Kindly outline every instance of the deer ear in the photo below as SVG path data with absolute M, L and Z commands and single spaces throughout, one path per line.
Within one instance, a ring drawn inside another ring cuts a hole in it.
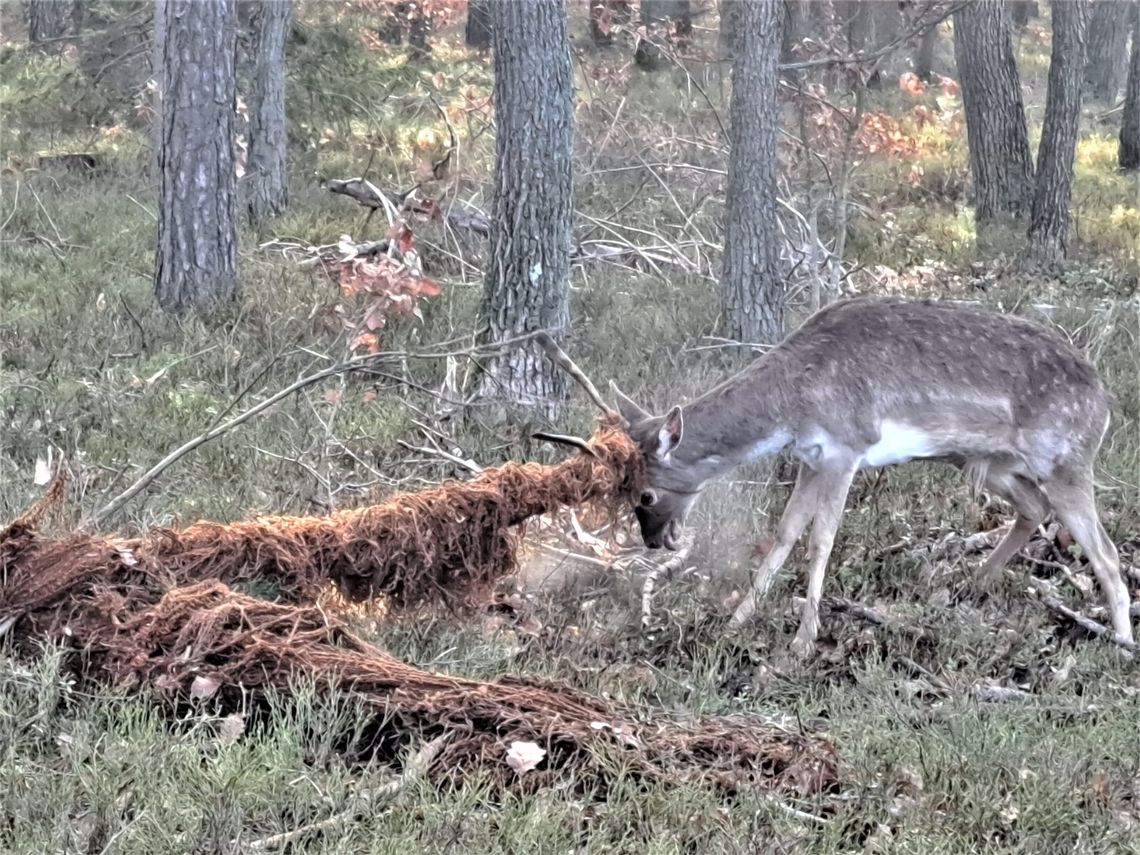
M 674 406 L 665 417 L 658 434 L 658 441 L 657 458 L 664 460 L 679 445 L 683 434 L 683 426 L 682 411 L 680 406 Z
M 616 384 L 611 379 L 610 388 L 612 393 L 617 402 L 619 414 L 630 424 L 649 418 L 649 414 L 630 398 L 620 391 Z

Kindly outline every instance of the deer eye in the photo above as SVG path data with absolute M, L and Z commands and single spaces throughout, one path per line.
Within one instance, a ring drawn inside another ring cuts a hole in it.
M 647 490 L 642 492 L 639 500 L 641 507 L 650 507 L 656 504 L 658 500 L 657 494 L 652 490 Z

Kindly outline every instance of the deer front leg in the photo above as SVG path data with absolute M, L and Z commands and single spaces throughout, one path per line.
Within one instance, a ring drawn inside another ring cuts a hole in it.
M 792 549 L 814 514 L 817 502 L 816 484 L 818 473 L 801 463 L 796 482 L 777 527 L 775 544 L 763 558 L 760 565 L 754 573 L 749 592 L 737 608 L 731 621 L 731 626 L 740 626 L 750 620 L 755 612 L 758 599 L 766 595 L 776 575 L 786 560 Z
M 799 627 L 791 646 L 792 652 L 797 658 L 806 659 L 814 653 L 819 626 L 819 610 L 826 568 L 843 514 L 849 489 L 856 469 L 852 466 L 843 470 L 830 470 L 821 472 L 816 476 L 819 499 L 809 540 L 808 563 L 808 588 Z

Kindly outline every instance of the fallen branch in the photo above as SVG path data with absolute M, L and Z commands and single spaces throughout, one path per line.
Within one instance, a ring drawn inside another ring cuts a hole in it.
M 691 533 L 687 533 L 682 540 L 680 547 L 677 551 L 668 556 L 666 560 L 661 562 L 653 562 L 644 556 L 638 556 L 640 562 L 651 567 L 643 582 L 641 602 L 641 623 L 643 628 L 647 628 L 651 625 L 653 596 L 659 579 L 663 576 L 668 580 L 673 578 L 674 574 L 684 566 L 694 543 L 694 539 Z
M 826 597 L 821 600 L 821 606 L 832 613 L 846 614 L 859 619 L 874 626 L 894 629 L 898 628 L 872 608 L 856 601 L 833 597 Z M 906 628 L 912 632 L 919 632 L 911 628 Z
M 395 796 L 413 783 L 425 777 L 428 770 L 450 738 L 450 734 L 444 734 L 425 744 L 405 765 L 403 773 L 396 779 L 382 786 L 357 793 L 350 809 L 321 821 L 308 824 L 299 828 L 249 842 L 243 846 L 238 841 L 234 842 L 239 851 L 263 851 L 277 848 L 312 834 L 333 829 L 361 818 L 376 802 Z
M 1017 702 L 1033 700 L 1035 696 L 1031 693 L 1016 687 L 1006 687 L 987 682 L 977 683 L 973 688 L 973 695 L 979 702 L 998 703 Z
M 209 441 L 222 435 L 302 389 L 329 377 L 365 368 L 376 359 L 376 355 L 368 354 L 329 367 L 299 380 L 235 417 L 195 437 L 177 448 L 153 466 L 124 491 L 115 497 L 102 508 L 81 522 L 77 529 L 82 532 L 90 531 L 100 526 L 111 516 L 158 477 L 164 471 L 184 456 Z
M 417 214 L 415 196 L 419 184 L 402 193 L 393 193 L 385 191 L 363 178 L 353 178 L 345 180 L 329 179 L 324 182 L 324 186 L 331 193 L 348 196 L 363 206 L 373 210 L 384 208 L 391 221 L 398 219 L 401 211 L 409 209 Z M 432 201 L 424 213 L 430 217 L 437 212 L 442 221 L 454 231 L 467 231 L 485 238 L 490 236 L 490 219 L 481 211 L 472 208 L 446 209 Z
M 1068 607 L 1056 596 L 1052 592 L 1052 586 L 1046 581 L 1033 576 L 1029 578 L 1038 594 L 1040 601 L 1049 611 L 1074 623 L 1095 636 L 1118 646 L 1132 653 L 1140 651 L 1140 645 L 1133 641 L 1128 640 L 1118 635 L 1110 628 Z
M 661 273 L 659 266 L 676 267 L 693 272 L 698 272 L 698 266 L 685 256 L 674 246 L 655 246 L 645 247 L 626 242 L 621 244 L 599 240 L 587 240 L 577 243 L 570 258 L 572 266 L 588 263 L 605 263 L 631 270 Z

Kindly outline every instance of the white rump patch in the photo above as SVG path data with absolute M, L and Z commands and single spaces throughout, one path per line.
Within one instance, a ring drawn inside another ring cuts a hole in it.
M 791 436 L 787 432 L 780 431 L 762 439 L 746 449 L 743 460 L 753 461 L 768 457 L 783 449 L 791 440 Z
M 924 431 L 905 424 L 884 419 L 881 425 L 881 435 L 878 441 L 864 452 L 859 468 L 882 466 L 905 462 L 912 459 L 932 456 L 938 451 L 938 444 L 934 436 Z

